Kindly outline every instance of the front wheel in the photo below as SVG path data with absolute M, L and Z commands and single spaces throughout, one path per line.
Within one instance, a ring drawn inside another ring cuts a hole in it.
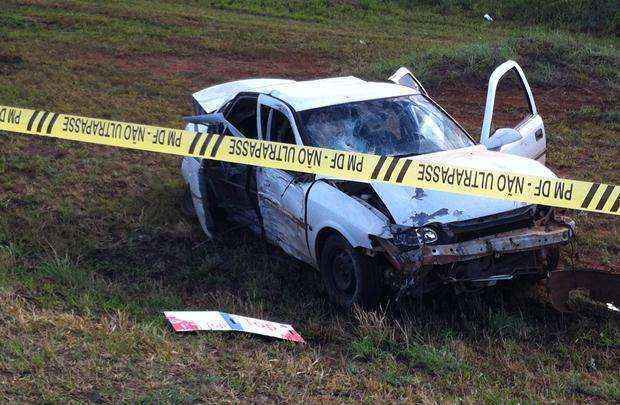
M 380 268 L 373 259 L 354 250 L 350 244 L 342 236 L 334 234 L 326 240 L 320 253 L 319 264 L 331 301 L 346 309 L 350 309 L 356 304 L 366 308 L 371 308 L 377 305 L 383 291 L 383 274 Z

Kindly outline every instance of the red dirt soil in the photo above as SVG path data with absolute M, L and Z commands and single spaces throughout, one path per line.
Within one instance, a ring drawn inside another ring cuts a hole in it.
M 148 71 L 153 75 L 163 79 L 180 74 L 187 74 L 193 77 L 221 78 L 221 82 L 256 77 L 283 77 L 301 79 L 308 79 L 322 77 L 328 75 L 335 70 L 330 60 L 300 53 L 294 53 L 287 56 L 279 55 L 269 58 L 254 58 L 249 56 L 237 55 L 233 57 L 227 56 L 206 56 L 199 58 L 170 56 L 164 55 L 154 56 L 134 57 L 130 59 L 120 56 L 115 57 L 114 62 L 119 69 L 131 71 L 142 70 Z M 110 60 L 104 54 L 100 57 Z

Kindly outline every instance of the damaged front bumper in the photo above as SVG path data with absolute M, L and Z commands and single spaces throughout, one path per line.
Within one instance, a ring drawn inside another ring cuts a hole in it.
M 469 260 L 485 256 L 512 253 L 539 249 L 556 245 L 565 244 L 572 238 L 572 231 L 570 227 L 561 225 L 541 226 L 503 233 L 459 243 L 434 246 L 425 245 L 421 249 L 421 265 L 438 265 Z
M 573 238 L 573 230 L 571 224 L 567 223 L 554 222 L 543 226 L 535 226 L 491 235 L 457 243 L 443 244 L 423 245 L 419 248 L 407 251 L 403 251 L 386 239 L 376 239 L 392 265 L 398 270 L 414 270 L 423 266 L 434 266 L 469 261 L 489 256 L 499 256 L 529 251 L 541 251 L 544 255 L 545 250 L 568 243 Z

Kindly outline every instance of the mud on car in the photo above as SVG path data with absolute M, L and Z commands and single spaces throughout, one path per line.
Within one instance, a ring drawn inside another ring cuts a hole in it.
M 216 237 L 224 220 L 242 224 L 295 258 L 321 271 L 331 300 L 342 307 L 375 305 L 387 284 L 395 285 L 400 293 L 420 294 L 449 285 L 465 289 L 489 286 L 521 278 L 542 279 L 558 265 L 559 248 L 573 238 L 573 223 L 559 216 L 550 207 L 428 190 L 379 182 L 361 183 L 275 169 L 186 157 L 182 162 L 182 173 L 188 187 L 184 207 L 197 217 L 207 237 Z M 497 68 L 490 77 L 480 144 L 476 142 L 463 128 L 433 100 L 409 70 L 401 67 L 387 82 L 369 82 L 351 76 L 307 81 L 277 79 L 255 79 L 235 81 L 210 87 L 193 94 L 194 116 L 187 118 L 187 130 L 301 145 L 398 157 L 393 163 L 379 169 L 378 178 L 388 178 L 410 160 L 446 163 L 478 169 L 508 171 L 537 176 L 555 176 L 545 165 L 546 149 L 545 129 L 526 78 L 521 68 L 512 60 Z M 499 83 L 508 72 L 516 74 L 528 104 L 527 114 L 517 127 L 492 130 L 495 94 Z

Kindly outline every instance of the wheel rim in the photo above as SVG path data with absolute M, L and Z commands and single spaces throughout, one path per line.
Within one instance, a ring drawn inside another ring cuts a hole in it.
M 353 260 L 351 256 L 348 252 L 340 250 L 341 251 L 336 252 L 332 261 L 332 273 L 335 286 L 337 289 L 350 295 L 355 291 L 355 286 L 356 282 L 355 277 L 355 268 Z

